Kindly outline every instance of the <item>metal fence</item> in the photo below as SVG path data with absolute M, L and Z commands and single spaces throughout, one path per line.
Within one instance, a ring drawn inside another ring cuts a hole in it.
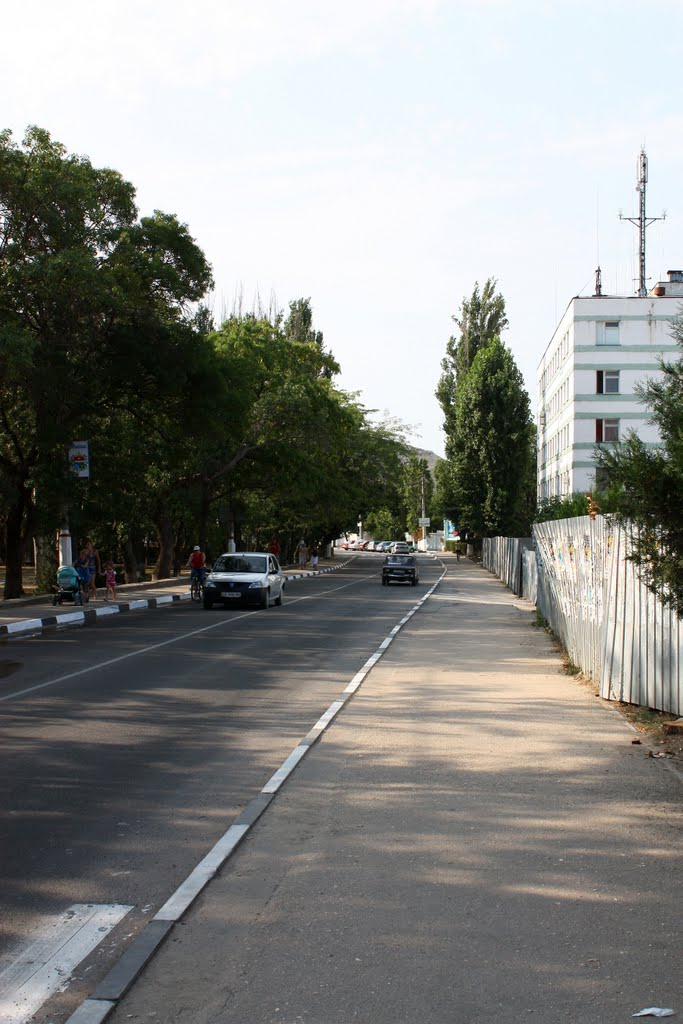
M 483 565 L 508 584 L 514 592 L 534 602 L 564 645 L 573 663 L 599 683 L 602 697 L 680 714 L 683 710 L 683 622 L 639 581 L 634 565 L 627 558 L 629 541 L 625 532 L 600 515 L 593 520 L 586 516 L 535 524 L 533 541 L 497 537 L 483 542 Z

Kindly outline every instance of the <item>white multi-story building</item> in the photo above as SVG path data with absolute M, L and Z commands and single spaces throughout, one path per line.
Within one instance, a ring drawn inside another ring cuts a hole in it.
M 672 320 L 683 308 L 683 271 L 668 271 L 669 281 L 658 283 L 646 296 L 618 297 L 599 294 L 589 297 L 576 297 L 571 300 L 540 362 L 537 375 L 538 393 L 538 499 L 568 495 L 573 492 L 590 491 L 595 485 L 595 466 L 593 458 L 596 444 L 623 440 L 631 429 L 647 444 L 657 445 L 660 439 L 655 425 L 650 422 L 650 413 L 635 393 L 636 383 L 661 375 L 657 357 L 671 358 L 681 353 L 670 333 Z

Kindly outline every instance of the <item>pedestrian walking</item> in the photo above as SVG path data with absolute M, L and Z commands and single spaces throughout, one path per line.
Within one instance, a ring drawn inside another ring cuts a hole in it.
M 112 561 L 107 561 L 105 571 L 106 589 L 105 600 L 116 600 L 116 573 Z
M 278 540 L 276 535 L 274 534 L 271 539 L 269 546 L 269 551 L 279 560 L 281 552 L 281 547 Z
M 84 542 L 84 549 L 87 554 L 89 571 L 90 569 L 89 589 L 95 601 L 97 599 L 96 576 L 102 574 L 100 556 L 92 541 L 88 537 Z
M 319 553 L 317 547 L 313 545 L 310 552 L 310 559 L 312 568 L 317 568 L 319 560 Z
M 308 559 L 308 548 L 302 536 L 299 542 L 297 549 L 298 555 L 298 562 L 300 567 L 302 568 L 306 566 Z
M 90 587 L 90 561 L 89 554 L 86 548 L 82 548 L 77 559 L 73 564 L 78 574 L 82 596 L 87 600 Z

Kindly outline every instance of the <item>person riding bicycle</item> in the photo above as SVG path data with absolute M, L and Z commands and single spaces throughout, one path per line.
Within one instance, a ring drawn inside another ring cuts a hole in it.
M 193 551 L 188 560 L 187 565 L 190 569 L 190 582 L 198 578 L 203 587 L 204 583 L 206 570 L 206 561 L 205 556 L 199 545 L 195 545 Z

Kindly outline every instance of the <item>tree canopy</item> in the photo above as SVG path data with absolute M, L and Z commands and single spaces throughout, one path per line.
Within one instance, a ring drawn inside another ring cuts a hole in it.
M 287 317 L 279 311 L 232 314 L 216 330 L 204 297 L 212 285 L 211 267 L 187 228 L 175 215 L 159 211 L 139 217 L 134 187 L 113 170 L 94 167 L 87 157 L 70 154 L 44 130 L 33 127 L 18 145 L 9 132 L 0 133 L 0 512 L 6 568 L 5 597 L 22 594 L 22 557 L 39 534 L 53 535 L 67 509 L 74 532 L 93 535 L 102 550 L 123 553 L 128 578 L 134 579 L 143 543 L 154 542 L 159 575 L 167 575 L 198 540 L 209 549 L 224 550 L 230 537 L 262 545 L 278 530 L 285 544 L 304 533 L 318 544 L 337 536 L 371 506 L 395 507 L 402 441 L 400 429 L 373 425 L 362 405 L 333 384 L 339 368 L 314 325 L 310 298 L 293 299 Z M 92 479 L 78 481 L 68 470 L 67 450 L 74 439 L 89 439 Z

